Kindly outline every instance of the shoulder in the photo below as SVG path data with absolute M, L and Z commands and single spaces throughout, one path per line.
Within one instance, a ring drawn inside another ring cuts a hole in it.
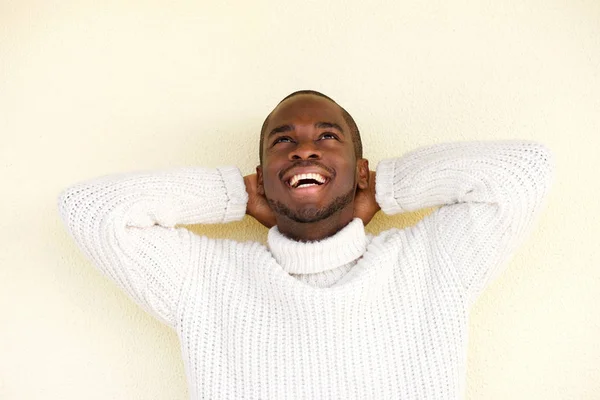
M 425 215 L 411 225 L 401 228 L 393 228 L 382 231 L 374 235 L 368 234 L 370 244 L 376 249 L 384 250 L 388 252 L 395 251 L 398 253 L 431 251 L 436 245 L 437 240 L 436 227 L 439 210 L 439 208 Z
M 240 241 L 232 239 L 225 239 L 213 238 L 202 235 L 193 234 L 196 251 L 207 254 L 212 254 L 216 257 L 227 259 L 233 261 L 241 258 L 254 257 L 259 257 L 262 255 L 270 253 L 266 245 L 258 241 L 249 240 L 245 241 Z M 199 252 L 197 256 L 201 255 Z

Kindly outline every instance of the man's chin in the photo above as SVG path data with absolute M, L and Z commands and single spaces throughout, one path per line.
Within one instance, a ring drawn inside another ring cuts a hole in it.
M 355 193 L 355 188 L 347 193 L 334 199 L 328 206 L 322 207 L 316 207 L 313 205 L 308 205 L 291 208 L 291 207 L 277 200 L 268 199 L 271 209 L 277 214 L 288 218 L 299 223 L 315 223 L 326 219 L 340 212 L 350 204 L 351 204 L 354 199 Z
M 328 208 L 318 208 L 313 206 L 309 206 L 293 209 L 278 201 L 269 201 L 272 210 L 277 214 L 285 217 L 299 223 L 314 223 L 328 218 L 335 213 L 335 209 L 333 212 Z

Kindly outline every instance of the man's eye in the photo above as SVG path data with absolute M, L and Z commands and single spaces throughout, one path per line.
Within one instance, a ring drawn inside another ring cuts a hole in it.
M 321 138 L 330 138 L 337 139 L 337 136 L 335 134 L 331 133 L 325 133 L 321 135 Z
M 285 137 L 280 137 L 276 139 L 273 143 L 274 144 L 285 142 L 291 142 L 291 139 L 288 137 L 287 137 L 283 136 Z

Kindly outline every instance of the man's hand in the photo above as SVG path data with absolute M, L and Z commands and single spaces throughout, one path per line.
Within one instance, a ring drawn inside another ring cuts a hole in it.
M 246 214 L 250 215 L 267 228 L 270 228 L 276 225 L 276 220 L 275 215 L 269 205 L 265 196 L 258 192 L 257 176 L 256 174 L 252 174 L 243 177 L 248 195 L 248 200 Z
M 370 171 L 369 176 L 368 187 L 364 189 L 358 188 L 356 193 L 354 205 L 354 216 L 362 219 L 365 226 L 369 223 L 374 216 L 380 209 L 380 207 L 375 198 L 375 189 L 376 171 Z

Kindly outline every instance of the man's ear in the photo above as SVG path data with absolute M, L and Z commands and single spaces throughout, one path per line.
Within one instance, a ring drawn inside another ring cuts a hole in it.
M 357 184 L 359 189 L 369 189 L 369 180 L 370 176 L 369 163 L 367 159 L 362 158 L 362 159 L 357 160 Z
M 263 179 L 262 168 L 261 164 L 256 167 L 257 181 L 257 191 L 260 195 L 264 196 L 265 195 L 264 188 Z

